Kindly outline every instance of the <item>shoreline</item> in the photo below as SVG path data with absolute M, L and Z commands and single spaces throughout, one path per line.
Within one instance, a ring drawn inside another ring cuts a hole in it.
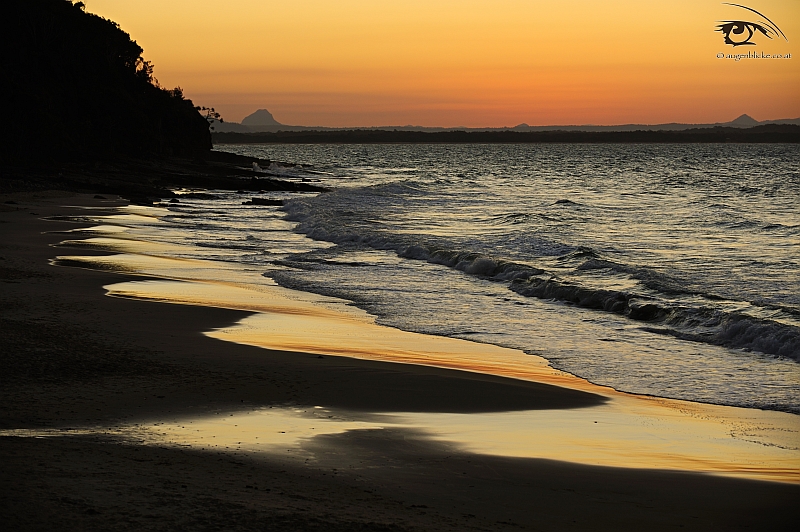
M 680 130 L 659 130 L 645 129 L 614 131 L 589 131 L 562 129 L 542 130 L 517 130 L 513 128 L 501 130 L 460 130 L 428 131 L 377 129 L 327 129 L 280 130 L 265 132 L 213 132 L 212 139 L 213 144 L 269 144 L 273 143 L 306 144 L 346 144 L 445 143 L 449 144 L 484 143 L 508 144 L 587 143 L 621 144 L 642 143 L 662 144 L 677 143 L 800 143 L 800 126 L 793 124 L 767 124 L 744 128 L 725 126 L 717 126 L 706 128 L 691 128 Z
M 59 491 L 50 459 L 60 453 L 71 461 L 55 468 L 62 473 L 80 463 L 90 471 L 113 470 L 123 484 L 164 476 L 146 462 L 130 462 L 128 455 L 139 454 L 190 466 L 197 481 L 188 488 L 194 495 L 171 503 L 173 508 L 187 503 L 203 514 L 202 497 L 216 497 L 222 506 L 244 499 L 255 520 L 289 515 L 285 529 L 309 528 L 320 522 L 365 529 L 496 529 L 541 526 L 548 528 L 581 527 L 571 519 L 584 518 L 583 527 L 602 515 L 608 529 L 644 524 L 657 530 L 685 522 L 691 528 L 721 529 L 772 520 L 773 525 L 788 524 L 790 503 L 797 497 L 799 486 L 676 472 L 585 466 L 545 460 L 495 457 L 466 452 L 398 427 L 383 432 L 371 430 L 319 437 L 303 447 L 317 457 L 313 468 L 261 457 L 225 455 L 222 465 L 198 450 L 155 447 L 128 447 L 86 435 L 39 439 L 0 437 L 6 462 L 15 464 L 3 473 L 3 502 L 17 501 L 4 507 L 3 516 L 25 528 L 24 511 L 45 507 L 42 516 L 63 512 L 91 528 L 112 519 L 86 476 L 78 484 L 85 503 L 69 505 L 51 494 Z M 74 196 L 35 198 L 17 194 L 17 210 L 0 212 L 3 241 L 3 281 L 10 282 L 3 298 L 17 306 L 13 316 L 3 315 L 4 323 L 14 322 L 18 349 L 48 338 L 43 326 L 61 346 L 65 335 L 79 347 L 73 355 L 84 374 L 67 365 L 43 376 L 19 370 L 6 376 L 12 386 L 4 386 L 3 428 L 118 424 L 124 421 L 283 404 L 343 404 L 346 408 L 390 405 L 407 410 L 413 399 L 432 412 L 471 398 L 476 402 L 468 411 L 496 411 L 544 404 L 586 407 L 594 401 L 592 394 L 459 371 L 265 349 L 211 339 L 203 331 L 233 326 L 252 312 L 105 297 L 102 286 L 143 277 L 48 266 L 48 261 L 63 250 L 46 247 L 64 239 L 64 235 L 40 233 L 81 225 L 40 219 L 71 212 L 60 205 L 76 203 Z M 263 473 L 274 484 L 281 475 L 292 476 L 287 489 L 273 485 L 268 492 L 239 481 L 240 460 Z M 318 494 L 301 511 L 288 492 Z M 121 505 L 142 524 L 148 520 L 131 502 Z M 217 477 L 231 483 L 231 491 L 225 497 L 214 488 Z M 370 463 L 354 473 L 342 473 L 339 464 Z M 87 360 L 85 354 L 99 347 L 113 356 Z M 651 509 L 631 508 L 637 501 L 656 505 Z M 102 201 L 83 196 L 82 202 L 103 207 Z M 157 495 L 139 502 L 152 510 Z M 112 449 L 107 462 L 94 450 Z M 354 489 L 368 500 L 353 503 Z M 169 517 L 155 512 L 177 526 L 180 516 Z M 544 512 L 531 512 L 531 499 Z M 101 255 L 83 248 L 80 255 Z M 405 464 L 403 472 L 387 464 Z M 79 328 L 89 333 L 70 337 Z

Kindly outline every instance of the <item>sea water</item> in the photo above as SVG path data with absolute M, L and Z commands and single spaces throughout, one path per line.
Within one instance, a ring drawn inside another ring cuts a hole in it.
M 286 287 L 345 299 L 375 316 L 379 323 L 409 331 L 452 337 L 519 349 L 546 358 L 554 367 L 621 391 L 696 401 L 800 413 L 800 147 L 794 145 L 580 145 L 413 145 L 221 145 L 216 149 L 293 164 L 273 164 L 269 171 L 286 179 L 312 181 L 331 190 L 324 193 L 263 193 L 255 196 L 285 199 L 283 207 L 242 205 L 251 195 L 214 191 L 207 195 L 182 195 L 162 220 L 171 230 L 153 230 L 150 239 L 193 244 L 199 258 L 239 262 Z

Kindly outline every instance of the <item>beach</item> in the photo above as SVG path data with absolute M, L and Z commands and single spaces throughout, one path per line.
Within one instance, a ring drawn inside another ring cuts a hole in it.
M 356 412 L 350 419 L 367 424 L 370 414 L 400 412 L 465 414 L 537 410 L 592 411 L 610 399 L 581 389 L 416 364 L 402 364 L 326 354 L 283 351 L 219 340 L 202 333 L 231 327 L 254 312 L 106 296 L 105 286 L 143 280 L 142 276 L 50 265 L 50 260 L 76 251 L 53 247 L 81 223 L 51 219 L 80 215 L 82 205 L 109 211 L 125 202 L 50 191 L 3 196 L 2 229 L 3 321 L 3 430 L 2 517 L 13 528 L 155 529 L 200 528 L 299 530 L 358 530 L 673 529 L 788 529 L 798 491 L 797 481 L 771 482 L 691 471 L 595 466 L 565 461 L 475 453 L 426 433 L 377 419 L 384 427 L 337 431 L 301 441 L 286 455 L 207 445 L 177 444 L 144 437 L 144 425 L 274 408 L 299 409 L 321 406 L 334 412 Z M 108 254 L 83 248 L 75 253 L 84 256 Z
M 459 531 L 576 530 L 795 530 L 800 481 L 800 128 L 790 41 L 800 18 L 784 1 L 754 9 L 734 4 L 691 7 L 632 5 L 482 3 L 399 5 L 371 2 L 313 3 L 150 3 L 32 0 L 10 4 L 3 59 L 11 128 L 0 157 L 0 521 L 1 530 Z M 757 46 L 757 54 L 730 54 L 740 45 Z

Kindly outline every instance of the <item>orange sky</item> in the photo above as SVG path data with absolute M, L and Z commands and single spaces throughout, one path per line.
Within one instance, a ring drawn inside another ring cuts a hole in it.
M 712 0 L 401 0 L 85 0 L 87 10 L 118 22 L 145 49 L 144 56 L 155 65 L 155 75 L 165 87 L 181 86 L 197 105 L 213 106 L 229 121 L 238 121 L 258 108 L 267 108 L 284 124 L 338 126 L 405 125 L 489 127 L 514 125 L 655 123 L 728 121 L 745 112 L 758 120 L 800 117 L 800 0 L 738 0 L 777 23 L 788 39 L 753 38 L 757 45 L 730 47 L 714 29 L 719 20 L 758 21 L 758 15 Z M 791 59 L 717 59 L 717 53 L 792 53 Z

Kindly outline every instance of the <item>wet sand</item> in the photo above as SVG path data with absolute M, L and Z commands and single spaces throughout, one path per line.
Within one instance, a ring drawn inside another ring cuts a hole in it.
M 800 487 L 791 484 L 718 477 L 695 473 L 588 466 L 560 461 L 480 455 L 405 427 L 328 434 L 304 441 L 300 449 L 314 460 L 232 451 L 141 444 L 113 433 L 117 427 L 159 419 L 177 419 L 268 406 L 313 405 L 364 412 L 470 413 L 546 409 L 587 409 L 605 404 L 609 398 L 582 390 L 457 370 L 270 349 L 222 341 L 201 333 L 233 326 L 252 312 L 105 297 L 104 286 L 143 278 L 48 264 L 48 260 L 68 252 L 48 246 L 64 240 L 66 235 L 45 232 L 75 228 L 81 224 L 42 220 L 47 216 L 70 216 L 77 210 L 63 205 L 115 206 L 117 202 L 52 193 L 2 197 L 0 217 L 0 272 L 2 316 L 2 429 L 50 430 L 71 427 L 96 427 L 103 430 L 42 438 L 8 436 L 0 438 L 3 466 L 0 484 L 0 517 L 14 528 L 161 529 L 188 528 L 294 530 L 359 530 L 673 529 L 788 529 Z M 80 256 L 94 252 L 81 247 Z

